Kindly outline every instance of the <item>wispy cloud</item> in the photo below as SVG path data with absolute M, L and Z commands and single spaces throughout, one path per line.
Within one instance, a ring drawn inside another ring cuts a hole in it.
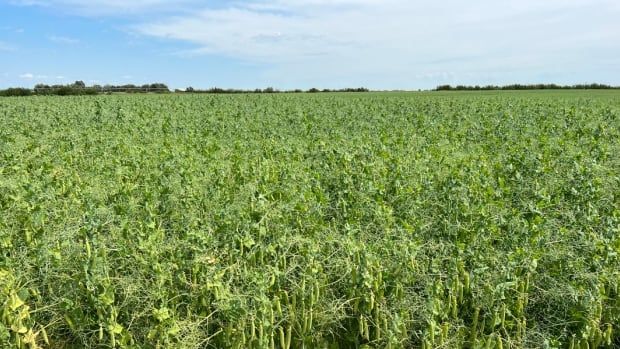
M 15 5 L 26 6 L 35 6 L 53 8 L 72 13 L 90 16 L 112 16 L 121 17 L 129 15 L 134 15 L 138 13 L 169 12 L 175 12 L 186 8 L 192 4 L 200 4 L 201 2 L 197 0 L 94 0 L 86 1 L 80 0 L 12 0 L 11 3 Z
M 36 75 L 32 73 L 23 73 L 25 74 L 20 74 L 19 77 L 21 79 L 27 80 L 38 79 L 50 79 L 51 77 L 47 75 L 41 74 Z M 57 76 L 56 78 L 58 78 Z
M 497 71 L 510 72 L 554 68 L 562 61 L 575 65 L 592 56 L 611 50 L 620 53 L 620 7 L 612 0 L 550 0 L 542 2 L 533 0 L 506 3 L 489 0 L 470 1 L 446 0 L 439 2 L 399 0 L 304 0 L 294 1 L 277 0 L 237 3 L 218 9 L 204 9 L 193 14 L 146 22 L 135 26 L 134 30 L 144 35 L 192 43 L 196 49 L 179 52 L 183 55 L 218 54 L 272 66 L 270 74 L 282 76 L 291 74 L 313 76 L 328 74 L 338 79 L 357 75 L 369 77 L 374 75 L 397 79 L 410 79 L 440 72 L 435 78 L 453 79 L 459 75 Z M 470 57 L 454 63 L 453 57 Z M 566 62 L 566 56 L 573 57 L 574 62 Z M 584 56 L 585 46 L 590 51 Z M 452 74 L 442 73 L 452 69 Z
M 515 82 L 547 74 L 569 78 L 571 73 L 603 66 L 616 80 L 620 79 L 620 42 L 620 3 L 616 0 L 527 0 L 515 1 L 471 0 L 414 1 L 406 0 L 247 0 L 221 1 L 180 0 L 12 0 L 12 3 L 27 6 L 45 6 L 64 13 L 100 17 L 123 17 L 122 27 L 132 34 L 174 44 L 182 43 L 185 49 L 176 49 L 176 56 L 193 57 L 204 55 L 223 56 L 259 66 L 261 77 L 274 83 L 341 85 L 363 84 L 377 82 L 386 86 L 405 86 L 412 81 L 491 83 L 500 80 Z M 68 44 L 76 39 L 50 36 L 51 41 Z
M 13 46 L 7 43 L 0 41 L 0 52 L 9 52 L 16 51 L 16 48 Z
M 21 34 L 25 32 L 25 29 L 20 27 L 8 26 L 0 26 L 0 31 L 5 31 L 10 33 L 14 33 Z
M 50 35 L 48 38 L 51 41 L 55 43 L 63 44 L 67 44 L 71 45 L 79 43 L 80 41 L 79 39 L 63 36 Z

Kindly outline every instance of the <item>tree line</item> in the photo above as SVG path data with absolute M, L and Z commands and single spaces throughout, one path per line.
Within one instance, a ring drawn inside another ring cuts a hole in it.
M 561 85 L 553 84 L 515 84 L 499 86 L 493 85 L 489 85 L 481 86 L 477 85 L 473 86 L 469 85 L 459 85 L 455 86 L 447 85 L 436 86 L 435 91 L 475 91 L 498 90 L 545 90 L 550 89 L 557 90 L 580 89 L 620 89 L 620 86 L 612 86 L 603 84 L 593 83 L 591 84 Z
M 88 86 L 82 81 L 77 81 L 73 83 L 65 85 L 56 85 L 36 84 L 33 89 L 27 88 L 9 88 L 4 90 L 0 90 L 0 96 L 22 96 L 45 95 L 57 95 L 61 96 L 74 95 L 94 95 L 120 92 L 125 93 L 193 93 L 216 94 L 259 93 L 299 93 L 344 92 L 369 92 L 370 90 L 364 87 L 354 88 L 330 89 L 323 89 L 313 88 L 306 90 L 297 89 L 293 90 L 279 90 L 272 87 L 261 89 L 248 90 L 240 89 L 226 89 L 215 87 L 208 89 L 196 89 L 189 87 L 184 90 L 177 89 L 172 92 L 165 83 L 155 83 L 140 85 L 127 84 L 123 85 L 98 85 Z
M 96 85 L 88 86 L 82 81 L 77 81 L 72 84 L 62 85 L 56 85 L 36 84 L 33 89 L 25 88 L 10 88 L 0 91 L 0 96 L 63 95 L 93 95 L 111 93 L 171 93 L 223 94 L 260 93 L 319 93 L 342 92 L 371 92 L 368 88 L 362 87 L 356 88 L 324 89 L 312 88 L 305 90 L 300 89 L 288 90 L 279 90 L 272 87 L 261 89 L 227 89 L 216 87 L 205 89 L 196 89 L 188 86 L 185 90 L 176 89 L 172 92 L 165 83 L 155 83 L 140 85 L 129 84 L 121 85 Z M 591 84 L 561 85 L 555 84 L 513 84 L 500 86 L 494 85 L 475 86 L 469 85 L 439 85 L 433 91 L 479 91 L 502 90 L 557 90 L 580 89 L 620 89 L 620 86 L 612 86 L 604 84 L 593 83 Z
M 4 90 L 0 90 L 0 96 L 20 96 L 43 95 L 57 95 L 61 96 L 72 95 L 93 95 L 117 92 L 128 93 L 169 93 L 170 91 L 167 85 L 162 83 L 155 83 L 140 85 L 129 84 L 121 85 L 96 85 L 88 86 L 82 81 L 77 81 L 72 84 L 62 85 L 56 85 L 36 84 L 33 89 L 25 88 L 9 88 Z
M 367 88 L 362 87 L 356 88 L 328 89 L 311 88 L 307 90 L 298 89 L 290 90 L 280 90 L 270 87 L 263 89 L 255 89 L 251 90 L 243 89 L 226 89 L 215 87 L 208 89 L 203 90 L 197 89 L 192 88 L 194 87 L 189 87 L 184 90 L 175 90 L 175 92 L 180 93 L 196 93 L 213 94 L 217 94 L 260 93 L 316 93 L 339 92 L 369 92 L 371 91 Z

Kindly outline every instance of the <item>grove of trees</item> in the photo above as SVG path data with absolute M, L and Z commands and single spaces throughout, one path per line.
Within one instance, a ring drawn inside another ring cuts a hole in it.
M 620 86 L 612 86 L 603 84 L 594 83 L 590 84 L 563 85 L 551 84 L 513 84 L 500 86 L 492 85 L 479 86 L 479 85 L 472 86 L 468 85 L 459 85 L 455 86 L 447 85 L 441 85 L 435 88 L 435 91 L 470 91 L 493 90 L 542 90 L 551 89 L 555 90 L 572 89 L 620 89 Z
M 162 83 L 157 83 L 145 84 L 140 86 L 131 84 L 121 85 L 98 85 L 88 86 L 82 81 L 77 81 L 73 83 L 65 85 L 58 85 L 36 84 L 33 89 L 23 88 L 9 88 L 5 90 L 0 90 L 0 96 L 19 96 L 42 95 L 58 95 L 62 96 L 69 95 L 94 95 L 104 93 L 111 93 L 115 92 L 128 93 L 169 93 L 170 91 L 167 85 Z

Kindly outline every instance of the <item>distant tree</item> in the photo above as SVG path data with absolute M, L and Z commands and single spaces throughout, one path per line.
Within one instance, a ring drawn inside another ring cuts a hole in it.
M 161 92 L 169 91 L 169 89 L 167 85 L 162 83 L 153 83 L 149 85 L 149 88 L 156 91 Z
M 82 81 L 81 80 L 79 81 L 75 81 L 73 85 L 73 87 L 78 88 L 86 88 L 86 84 Z
M 64 86 L 59 88 L 54 91 L 54 94 L 61 96 L 73 95 L 76 94 L 75 90 L 70 86 Z
M 9 97 L 14 96 L 12 97 L 28 96 L 32 95 L 32 90 L 24 88 L 8 88 L 8 89 L 1 91 L 0 92 L 0 96 L 5 96 Z
M 441 85 L 436 87 L 434 91 L 474 91 L 481 90 L 485 91 L 494 90 L 540 90 L 555 89 L 559 90 L 570 89 L 620 89 L 620 87 L 594 83 L 592 84 L 562 85 L 554 84 L 531 84 L 527 85 L 521 84 L 514 84 L 499 86 L 492 85 L 480 86 L 474 86 L 458 85 L 454 87 L 450 85 Z

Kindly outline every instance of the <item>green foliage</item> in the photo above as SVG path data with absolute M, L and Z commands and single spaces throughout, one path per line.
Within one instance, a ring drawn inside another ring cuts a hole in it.
M 32 95 L 32 91 L 30 89 L 22 88 L 9 88 L 5 90 L 0 90 L 0 96 L 13 97 L 28 96 Z
M 194 89 L 193 87 L 187 87 L 184 91 L 176 90 L 177 93 L 183 92 L 190 93 L 217 94 L 238 94 L 261 93 L 299 93 L 304 92 L 300 89 L 289 90 L 285 91 L 281 91 L 272 87 L 268 87 L 264 89 L 259 88 L 254 90 L 232 89 L 226 89 L 215 87 L 205 90 Z M 370 90 L 363 87 L 358 88 L 327 89 L 319 90 L 313 87 L 305 92 L 310 93 L 325 92 L 335 93 L 342 92 L 370 92 Z
M 474 94 L 361 94 L 158 95 L 16 98 L 0 100 L 0 274 L 0 348 L 611 348 L 620 346 L 620 160 L 620 102 L 616 91 L 591 92 Z
M 513 84 L 500 86 L 492 85 L 479 86 L 479 85 L 472 86 L 462 85 L 453 86 L 449 85 L 441 85 L 436 87 L 434 91 L 470 91 L 493 90 L 577 90 L 588 89 L 599 90 L 620 89 L 620 86 L 612 86 L 603 84 L 593 83 L 591 84 L 561 85 L 553 84 L 531 84 L 527 85 L 519 84 Z
M 21 88 L 11 88 L 4 90 L 0 90 L 0 96 L 29 96 L 33 95 L 48 96 L 64 96 L 97 95 L 103 93 L 111 93 L 115 92 L 128 93 L 166 93 L 170 92 L 168 88 L 165 84 L 161 83 L 146 84 L 141 86 L 131 85 L 133 84 L 118 86 L 107 85 L 105 86 L 96 85 L 87 87 L 83 81 L 77 81 L 72 84 L 62 85 L 53 85 L 37 84 L 33 89 Z

